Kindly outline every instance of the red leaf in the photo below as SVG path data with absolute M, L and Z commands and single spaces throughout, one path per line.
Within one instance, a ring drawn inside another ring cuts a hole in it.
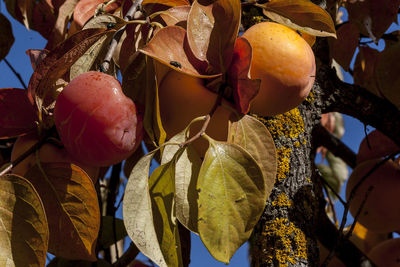
M 10 88 L 2 88 L 0 91 L 0 139 L 14 137 L 24 134 L 28 132 L 36 127 L 36 123 L 37 117 L 33 106 L 29 100 L 27 96 L 27 90 L 22 89 Z
M 333 40 L 332 51 L 332 56 L 344 69 L 344 70 L 348 71 L 349 67 L 355 51 L 357 47 L 359 39 L 359 32 L 356 26 L 352 23 L 345 23 L 338 29 L 336 33 L 338 38 Z
M 221 74 L 211 75 L 206 75 L 206 66 L 197 60 L 192 53 L 187 43 L 186 32 L 182 27 L 176 26 L 167 26 L 157 32 L 147 46 L 140 50 L 140 51 L 177 71 L 193 76 L 205 78 L 210 78 L 219 76 Z
M 173 7 L 167 10 L 160 15 L 167 25 L 175 25 L 180 22 L 187 21 L 191 6 L 187 5 L 183 6 L 181 6 Z
M 94 16 L 96 8 L 101 4 L 105 3 L 104 2 L 103 0 L 80 0 L 77 4 L 74 9 L 74 21 L 79 27 L 83 27 L 83 26 L 90 18 Z M 111 4 L 104 9 L 108 13 L 112 13 L 117 9 L 118 9 L 120 5 L 120 1 L 118 1 Z M 129 2 L 131 1 L 126 1 Z
M 248 41 L 244 38 L 239 37 L 236 41 L 233 54 L 232 62 L 230 67 L 228 71 L 228 83 L 233 87 L 234 91 L 234 97 L 237 110 L 242 113 L 246 114 L 249 110 L 251 100 L 258 94 L 260 87 L 261 80 L 251 80 L 249 77 L 251 60 L 252 58 L 252 50 L 251 46 Z
M 159 4 L 169 6 L 175 6 L 190 5 L 189 1 L 185 0 L 144 0 L 142 3 L 143 7 L 144 5 L 153 4 Z

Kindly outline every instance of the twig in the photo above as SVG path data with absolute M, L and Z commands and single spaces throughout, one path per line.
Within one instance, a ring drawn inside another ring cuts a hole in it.
M 346 205 L 346 201 L 344 200 L 343 199 L 335 190 L 322 176 L 323 175 L 319 175 L 319 177 L 325 186 L 327 186 L 334 194 L 342 204 L 343 205 L 345 206 Z
M 333 215 L 333 217 L 335 224 L 335 226 L 338 222 L 335 209 L 334 204 L 331 198 L 328 190 L 325 183 L 323 183 L 323 187 L 326 193 L 328 199 L 328 203 L 332 211 Z M 333 193 L 337 194 L 336 192 Z
M 138 249 L 132 241 L 129 247 L 124 253 L 116 262 L 112 264 L 112 267 L 125 267 L 129 265 L 136 257 L 138 255 L 139 251 Z
M 120 39 L 125 29 L 126 29 L 126 25 L 122 27 L 114 34 L 114 35 L 109 47 L 107 53 L 101 66 L 101 69 L 105 72 L 107 72 L 109 68 L 112 57 Z M 134 14 L 139 6 L 142 2 L 144 0 L 136 0 L 132 5 L 128 11 L 124 18 L 124 20 L 129 21 L 133 18 Z
M 14 68 L 5 57 L 3 60 L 18 79 L 25 90 L 26 88 L 27 90 L 27 87 L 23 80 L 21 76 Z

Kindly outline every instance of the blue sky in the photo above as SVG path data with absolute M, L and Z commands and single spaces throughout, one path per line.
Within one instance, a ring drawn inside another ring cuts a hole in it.
M 16 40 L 10 52 L 7 57 L 8 60 L 21 75 L 26 84 L 28 84 L 32 71 L 31 64 L 29 58 L 24 52 L 28 49 L 43 49 L 47 42 L 37 33 L 33 31 L 28 31 L 23 25 L 11 18 L 7 12 L 3 2 L 0 2 L 0 11 L 8 17 L 12 24 L 14 36 Z M 353 151 L 357 152 L 359 144 L 364 137 L 364 125 L 357 120 L 348 116 L 344 116 L 345 127 L 346 131 L 342 139 Z M 213 259 L 196 235 L 192 235 L 192 240 L 191 267 L 216 266 L 228 266 Z M 4 62 L 0 60 L 0 88 L 5 88 L 9 87 L 22 88 L 20 83 Z M 242 267 L 249 266 L 248 259 L 248 247 L 246 243 L 237 252 L 233 257 L 229 266 L 234 267 Z M 342 208 L 340 204 L 337 205 L 339 220 L 341 217 Z M 345 73 L 345 80 L 351 83 L 351 76 Z M 393 25 L 389 31 L 400 28 Z M 381 42 L 378 47 L 380 49 L 384 48 Z M 120 210 L 117 215 L 121 216 Z

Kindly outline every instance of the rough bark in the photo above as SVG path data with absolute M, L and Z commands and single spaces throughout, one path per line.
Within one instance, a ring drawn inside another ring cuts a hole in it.
M 320 143 L 320 140 L 312 140 L 313 130 L 318 127 L 321 113 L 335 111 L 346 114 L 358 119 L 362 122 L 377 128 L 393 139 L 396 143 L 400 144 L 400 111 L 388 101 L 377 96 L 356 85 L 348 84 L 340 80 L 329 64 L 327 42 L 320 42 L 316 47 L 316 55 L 318 59 L 318 66 L 316 81 L 311 94 L 298 108 L 284 114 L 271 118 L 259 118 L 268 128 L 273 136 L 277 149 L 278 163 L 278 171 L 275 186 L 268 201 L 264 212 L 253 233 L 250 252 L 252 266 L 319 266 L 319 256 L 317 238 L 329 249 L 335 249 L 337 256 L 349 266 L 372 266 L 371 262 L 349 241 L 345 239 L 327 217 L 324 208 L 326 204 L 322 193 L 320 176 L 314 165 L 315 144 Z M 348 162 L 353 162 L 354 156 L 348 150 Z

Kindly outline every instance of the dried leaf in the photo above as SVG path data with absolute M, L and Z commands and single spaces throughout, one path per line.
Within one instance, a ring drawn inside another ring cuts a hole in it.
M 148 45 L 139 51 L 153 58 L 175 70 L 192 76 L 206 78 L 218 77 L 220 75 L 205 75 L 205 66 L 198 61 L 189 53 L 186 36 L 186 31 L 182 28 L 178 26 L 167 26 L 157 32 L 148 44 Z
M 162 5 L 175 7 L 176 6 L 190 5 L 189 1 L 185 0 L 143 0 L 142 5 L 155 4 L 160 4 Z
M 76 6 L 75 5 L 74 14 L 74 22 L 79 28 L 83 27 L 88 20 L 95 15 L 96 10 L 99 5 L 104 3 L 104 0 L 80 0 Z M 117 2 L 112 3 L 106 7 L 105 11 L 109 13 L 111 13 L 119 7 L 120 5 L 119 1 L 115 1 Z
M 154 155 L 154 151 L 141 158 L 132 171 L 125 189 L 125 192 L 123 206 L 123 217 L 125 226 L 129 236 L 140 251 L 146 256 L 160 266 L 167 266 L 158 241 L 153 218 L 152 205 L 150 197 L 148 180 L 150 164 Z
M 25 178 L 15 175 L 6 175 L 1 177 L 0 182 L 0 222 L 0 266 L 45 266 L 47 248 L 49 237 L 49 231 L 47 223 L 46 216 L 40 197 L 30 182 Z
M 166 164 L 160 166 L 154 170 L 149 179 L 150 196 L 152 201 L 153 216 L 155 229 L 157 234 L 158 241 L 161 247 L 161 250 L 164 256 L 167 266 L 183 266 L 182 261 L 181 249 L 179 233 L 177 222 L 174 213 L 175 208 L 174 201 L 175 189 L 174 176 L 175 172 L 174 167 L 175 163 L 174 160 Z
M 328 12 L 322 8 L 308 0 L 271 0 L 264 4 L 259 6 L 263 8 L 264 14 L 271 19 L 279 23 L 298 30 L 317 36 L 321 36 L 325 37 L 329 36 L 336 37 L 334 22 Z
M 108 14 L 98 16 L 94 17 L 87 22 L 84 26 L 83 29 L 96 28 L 110 29 L 119 30 L 119 29 L 127 24 L 127 22 L 121 18 L 120 17 Z
M 55 90 L 54 85 L 59 78 L 68 71 L 68 70 L 75 62 L 81 56 L 98 40 L 104 35 L 110 31 L 114 31 L 115 30 L 93 29 L 86 29 L 75 34 L 60 44 L 46 56 L 44 60 L 38 65 L 30 80 L 28 88 L 29 93 L 33 96 L 40 112 L 43 107 L 45 108 L 51 106 L 54 102 L 57 96 L 57 92 Z
M 179 6 L 173 7 L 165 11 L 161 14 L 160 15 L 166 24 L 167 26 L 179 24 L 177 23 L 187 21 L 189 13 L 191 9 L 191 5 L 182 5 L 184 6 Z
M 348 71 L 350 66 L 351 61 L 358 45 L 359 39 L 360 34 L 357 27 L 352 23 L 344 23 L 337 31 L 337 39 L 334 39 L 332 43 L 332 57 L 342 66 L 344 70 Z
M 35 110 L 27 95 L 27 90 L 14 88 L 2 88 L 0 91 L 0 139 L 14 137 L 24 134 L 34 129 L 37 125 L 35 121 L 37 121 L 36 111 Z
M 13 44 L 15 39 L 14 38 L 12 31 L 11 23 L 9 21 L 4 15 L 0 13 L 0 61 L 4 59 L 7 55 Z
M 30 58 L 31 64 L 34 71 L 39 63 L 46 57 L 49 52 L 48 50 L 44 49 L 29 49 L 25 52 Z
M 260 87 L 261 80 L 251 80 L 249 75 L 250 71 L 250 67 L 252 58 L 252 48 L 247 39 L 239 37 L 236 41 L 233 54 L 232 62 L 229 68 L 228 73 L 228 82 L 234 90 L 234 97 L 237 110 L 241 113 L 245 114 L 249 111 L 250 105 L 251 100 L 258 94 Z
M 199 207 L 198 216 L 199 216 L 198 225 L 200 237 L 210 253 L 218 260 L 227 263 L 239 247 L 248 240 L 254 227 L 262 213 L 265 206 L 265 183 L 262 171 L 252 156 L 241 147 L 237 145 L 220 142 L 212 141 L 205 157 L 199 173 L 197 189 L 199 193 L 198 203 Z
M 345 5 L 349 15 L 349 21 L 355 23 L 359 28 L 361 33 L 369 37 L 375 41 L 381 37 L 389 27 L 396 20 L 398 9 L 400 4 L 400 0 L 367 0 L 363 1 L 359 1 L 354 3 L 347 2 Z
M 42 198 L 48 221 L 50 234 L 49 245 L 49 252 L 57 256 L 69 259 L 81 259 L 93 261 L 96 260 L 95 247 L 100 225 L 100 214 L 96 191 L 92 181 L 88 175 L 80 168 L 76 165 L 64 163 L 41 163 L 41 168 L 37 165 L 30 169 L 25 175 L 34 186 Z M 60 240 L 68 240 L 68 242 L 60 242 Z
M 241 13 L 241 6 L 239 0 L 219 0 L 208 6 L 204 6 L 195 1 L 189 14 L 187 28 L 189 45 L 195 55 L 199 60 L 208 62 L 211 69 L 211 73 L 225 73 L 231 63 L 233 51 L 239 28 Z
M 228 142 L 239 145 L 252 155 L 260 167 L 264 177 L 265 185 L 264 197 L 266 202 L 272 190 L 275 182 L 277 167 L 277 162 L 275 144 L 271 135 L 265 125 L 255 118 L 247 115 L 246 115 L 237 120 L 233 120 L 229 129 Z
M 127 234 L 124 224 L 122 220 L 111 216 L 104 216 L 101 218 L 102 222 L 102 229 L 101 233 L 99 237 L 99 243 L 103 248 L 107 248 L 114 244 L 118 241 L 124 238 Z

